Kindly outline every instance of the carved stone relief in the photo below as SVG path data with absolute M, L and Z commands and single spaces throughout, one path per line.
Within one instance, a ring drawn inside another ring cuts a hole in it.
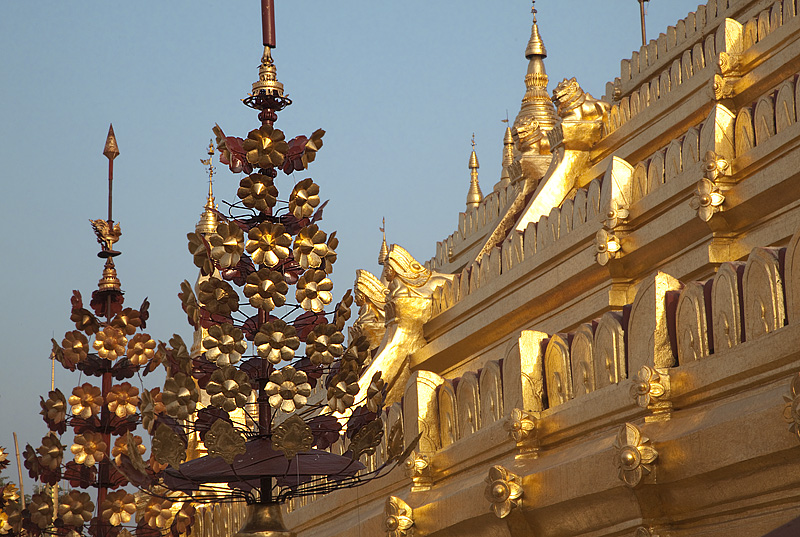
M 592 324 L 587 323 L 581 325 L 574 335 L 570 351 L 571 357 L 572 376 L 573 390 L 576 397 L 583 394 L 587 394 L 595 390 L 595 379 L 593 355 L 594 336 Z
M 744 263 L 737 262 L 733 263 L 723 263 L 719 268 L 714 278 L 712 286 L 711 299 L 713 315 L 713 338 L 715 352 L 720 352 L 738 345 L 742 340 L 742 319 L 741 302 L 742 290 L 741 285 L 744 268 Z
M 408 381 L 403 399 L 403 428 L 406 441 L 415 438 L 421 434 L 418 446 L 418 451 L 424 453 L 436 452 L 441 447 L 439 420 L 438 403 L 436 393 L 438 387 L 445 380 L 433 372 L 419 370 L 413 373 Z
M 441 442 L 443 448 L 458 441 L 458 421 L 456 396 L 453 384 L 450 380 L 444 380 L 438 391 L 438 404 Z
M 769 138 L 775 135 L 775 111 L 771 96 L 766 96 L 759 99 L 755 107 L 754 114 L 755 144 L 759 145 L 763 143 Z
M 503 361 L 503 386 L 504 408 L 509 409 L 517 408 L 528 411 L 544 411 L 544 377 L 542 343 L 548 336 L 544 333 L 535 331 L 526 330 L 521 332 L 518 338 L 510 343 L 509 348 Z
M 546 386 L 549 405 L 551 408 L 564 403 L 573 398 L 571 368 L 569 352 L 569 343 L 567 335 L 555 334 L 550 338 L 545 354 L 545 362 Z
M 475 373 L 471 372 L 466 372 L 459 380 L 456 390 L 457 412 L 457 421 L 459 428 L 459 439 L 464 438 L 478 431 L 481 427 L 480 420 L 480 399 L 478 379 Z
M 796 232 L 793 236 L 786 250 L 785 257 L 785 275 L 784 287 L 786 295 L 787 317 L 789 322 L 793 324 L 800 322 L 800 232 Z
M 496 361 L 490 361 L 482 369 L 480 373 L 479 383 L 480 403 L 480 423 L 481 427 L 485 427 L 501 419 L 503 415 L 502 385 L 500 364 Z
M 642 281 L 631 308 L 630 319 L 628 326 L 628 367 L 633 371 L 637 371 L 643 366 L 649 366 L 659 368 L 672 367 L 675 363 L 675 358 L 672 351 L 667 326 L 667 311 L 666 294 L 670 291 L 681 290 L 682 285 L 679 281 L 665 273 L 658 272 Z
M 748 107 L 743 107 L 738 113 L 735 125 L 735 153 L 737 157 L 745 154 L 756 145 L 755 130 L 754 132 L 752 113 Z
M 699 282 L 690 282 L 685 285 L 678 301 L 676 313 L 676 327 L 678 354 L 678 362 L 683 365 L 710 355 L 710 349 L 707 325 L 707 315 L 705 301 L 705 292 L 706 284 Z

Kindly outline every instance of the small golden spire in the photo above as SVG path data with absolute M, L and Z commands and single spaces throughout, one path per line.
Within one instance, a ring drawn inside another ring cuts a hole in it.
M 207 200 L 200 220 L 196 226 L 196 233 L 209 234 L 215 232 L 218 224 L 218 220 L 215 212 L 216 208 L 213 192 L 213 176 L 215 172 L 215 168 L 212 163 L 213 162 L 214 148 L 213 140 L 211 140 L 207 151 L 208 159 L 201 159 L 201 163 L 208 167 L 208 174 L 209 178 L 208 193 Z
M 105 265 L 102 273 L 102 277 L 97 284 L 100 291 L 119 291 L 121 287 L 120 281 L 118 278 L 114 263 L 111 257 L 107 257 Z
M 535 0 L 533 0 L 532 3 L 533 22 L 530 40 L 526 49 L 525 55 L 529 59 L 533 56 L 539 56 L 542 58 L 546 58 L 547 54 L 545 46 L 538 29 L 537 16 L 536 18 L 537 11 L 535 7 Z
M 483 197 L 478 180 L 478 174 L 479 164 L 475 149 L 474 133 L 473 132 L 472 141 L 472 150 L 469 161 L 469 167 L 471 171 L 470 175 L 471 175 L 470 187 L 467 198 L 467 208 L 476 207 L 480 204 Z
M 388 246 L 386 241 L 385 226 L 385 216 L 382 220 L 382 227 L 379 228 L 383 235 L 382 243 L 378 258 L 378 265 L 384 265 L 389 255 L 389 251 Z

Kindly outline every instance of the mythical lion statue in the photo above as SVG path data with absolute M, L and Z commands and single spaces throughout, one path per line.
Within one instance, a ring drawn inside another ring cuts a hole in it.
M 564 120 L 571 121 L 591 121 L 602 120 L 607 114 L 610 108 L 610 104 L 596 99 L 589 94 L 583 91 L 576 79 L 574 77 L 569 80 L 565 79 L 559 83 L 553 92 L 552 102 L 556 105 L 559 116 Z
M 512 129 L 512 137 L 516 145 L 522 153 L 526 153 L 532 151 L 540 153 L 544 135 L 537 120 L 533 117 L 518 118 Z
M 354 288 L 354 297 L 356 304 L 360 307 L 359 316 L 351 328 L 351 334 L 358 333 L 365 335 L 370 343 L 370 350 L 379 347 L 385 332 L 385 309 L 389 293 L 388 289 L 379 279 L 369 272 L 364 270 L 357 270 Z

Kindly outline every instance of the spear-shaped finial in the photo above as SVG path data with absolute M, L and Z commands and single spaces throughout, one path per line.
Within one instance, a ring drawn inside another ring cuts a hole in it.
M 106 142 L 104 148 L 103 153 L 109 160 L 113 161 L 120 153 L 115 135 L 113 128 L 113 124 L 110 124 L 109 130 L 107 136 Z

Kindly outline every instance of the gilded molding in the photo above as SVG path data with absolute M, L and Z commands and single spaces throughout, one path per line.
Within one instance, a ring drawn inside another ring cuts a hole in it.
M 789 429 L 800 441 L 800 372 L 793 377 L 791 384 L 791 395 L 783 397 L 786 403 L 784 410 L 784 417 L 789 424 Z
M 490 467 L 488 475 L 485 481 L 487 485 L 485 491 L 485 497 L 491 504 L 491 509 L 498 518 L 504 518 L 508 516 L 514 508 L 520 505 L 523 495 L 523 490 L 521 484 L 521 478 L 499 465 Z
M 384 525 L 388 537 L 409 537 L 413 536 L 414 526 L 413 510 L 404 501 L 397 497 L 393 496 L 389 496 L 386 501 L 384 513 L 385 514 Z
M 404 466 L 407 476 L 411 478 L 413 484 L 412 491 L 417 492 L 430 490 L 433 485 L 433 478 L 430 458 L 426 455 L 421 454 L 413 450 L 404 463 Z
M 504 428 L 507 432 L 509 436 L 515 443 L 518 450 L 517 458 L 528 456 L 534 458 L 538 458 L 539 448 L 539 443 L 538 432 L 536 424 L 539 414 L 528 412 L 514 407 L 504 424 Z
M 647 444 L 651 443 L 648 438 L 644 437 L 636 426 L 630 423 L 626 423 L 621 427 L 614 444 L 615 450 L 614 461 L 618 471 L 619 479 L 632 488 L 638 486 L 644 477 L 653 472 L 653 464 L 658 456 L 658 452 Z
M 668 400 L 670 388 L 670 380 L 667 368 L 659 370 L 648 366 L 642 366 L 636 375 L 630 390 L 631 396 L 639 407 L 649 410 L 652 414 L 646 418 L 647 422 L 669 420 L 672 410 L 672 402 Z

